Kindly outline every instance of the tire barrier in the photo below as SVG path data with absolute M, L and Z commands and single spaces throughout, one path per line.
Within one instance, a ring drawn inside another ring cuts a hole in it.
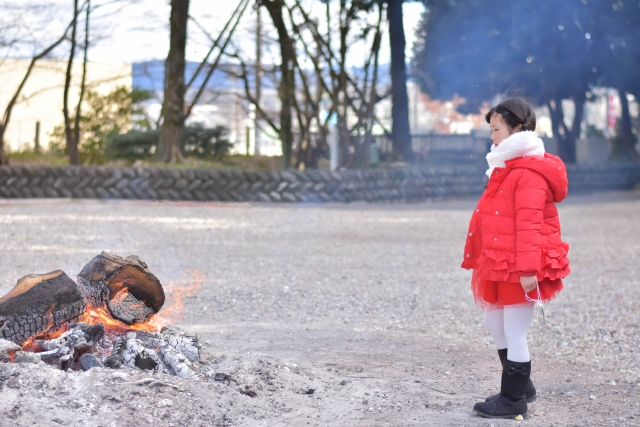
M 263 202 L 293 203 L 298 202 L 408 202 L 477 196 L 483 192 L 486 181 L 484 166 L 461 166 L 417 167 L 331 171 L 225 171 L 210 169 L 180 169 L 77 166 L 55 167 L 0 166 L 0 198 L 69 198 L 92 199 L 129 199 L 183 201 Z M 568 167 L 570 193 L 633 189 L 640 183 L 640 166 L 631 165 L 584 168 Z

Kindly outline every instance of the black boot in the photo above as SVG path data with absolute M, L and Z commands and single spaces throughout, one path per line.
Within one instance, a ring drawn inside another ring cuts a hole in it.
M 525 396 L 528 403 L 534 403 L 537 399 L 537 393 L 535 387 L 530 379 L 525 390 Z M 500 361 L 504 370 L 504 362 L 507 356 L 507 349 L 497 349 Z M 484 400 L 487 401 L 493 400 L 498 398 L 500 393 L 489 396 Z
M 490 418 L 514 418 L 520 415 L 525 418 L 527 414 L 527 402 L 525 396 L 525 390 L 530 379 L 531 366 L 531 362 L 519 363 L 505 359 L 501 382 L 501 390 L 498 398 L 493 400 L 483 402 L 479 402 L 474 405 L 474 409 L 479 416 Z

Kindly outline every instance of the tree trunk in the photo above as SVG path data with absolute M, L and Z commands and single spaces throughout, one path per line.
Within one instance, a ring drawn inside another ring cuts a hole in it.
M 75 282 L 60 270 L 45 274 L 31 274 L 20 279 L 14 288 L 0 299 L 0 337 L 21 345 L 31 338 L 47 333 L 55 332 L 80 316 L 85 312 L 86 306 L 82 295 Z
M 69 114 L 69 93 L 71 84 L 73 63 L 75 54 L 78 14 L 78 0 L 74 0 L 74 17 L 72 25 L 71 44 L 69 58 L 66 71 L 64 91 L 63 102 L 63 111 L 67 151 L 69 156 L 69 163 L 72 165 L 78 165 L 78 141 L 74 139 L 74 135 Z
M 574 144 L 576 140 L 580 139 L 580 128 L 582 124 L 582 120 L 584 117 L 584 103 L 587 102 L 587 95 L 582 91 L 573 96 L 573 104 L 575 107 L 575 113 L 573 116 L 573 122 L 571 125 L 571 138 L 573 138 Z
M 586 95 L 584 91 L 580 91 L 571 97 L 574 103 L 574 115 L 572 124 L 570 129 L 567 128 L 563 121 L 563 125 L 565 129 L 565 156 L 563 159 L 564 162 L 570 164 L 575 164 L 577 160 L 577 140 L 580 138 L 581 126 L 584 115 L 584 105 L 586 101 Z
M 319 129 L 314 140 L 314 144 L 309 147 L 305 165 L 306 169 L 318 169 L 319 159 L 328 151 L 327 146 L 327 129 L 320 117 L 320 108 L 316 105 L 315 116 L 315 120 Z M 316 66 L 315 71 L 315 97 L 318 103 L 322 98 L 323 93 L 325 89 L 323 82 L 322 70 Z M 320 47 L 317 47 L 314 58 L 314 64 L 318 64 L 321 56 L 319 51 Z M 309 144 L 313 140 L 310 135 Z
M 292 98 L 294 94 L 293 63 L 293 51 L 291 39 L 284 21 L 282 9 L 284 5 L 282 0 L 272 0 L 268 1 L 262 1 L 262 5 L 266 7 L 271 17 L 273 23 L 278 33 L 278 38 L 282 62 L 280 67 L 281 75 L 279 87 L 279 95 L 281 100 L 280 121 L 280 137 L 282 146 L 283 158 L 283 168 L 287 169 L 291 166 L 293 142 L 292 123 Z
M 566 125 L 564 121 L 564 114 L 562 106 L 562 100 L 559 98 L 553 99 L 553 104 L 551 101 L 547 104 L 549 109 L 552 123 L 552 130 L 558 145 L 558 156 L 567 164 L 574 164 L 576 161 L 576 140 L 578 139 L 580 131 L 580 125 L 582 121 L 584 109 L 584 93 L 582 97 L 579 95 L 574 96 L 575 110 L 574 119 L 570 130 Z
M 392 130 L 391 134 L 393 142 L 394 151 L 401 156 L 407 161 L 412 161 L 414 156 L 411 141 L 409 118 L 408 97 L 406 83 L 407 79 L 406 72 L 405 45 L 406 45 L 405 36 L 403 25 L 403 13 L 402 8 L 403 0 L 387 0 L 388 7 L 387 11 L 388 17 L 389 33 L 391 56 L 392 107 Z
M 549 100 L 547 103 L 547 107 L 548 107 L 551 120 L 552 133 L 557 140 L 559 146 L 560 144 L 560 140 L 561 136 L 560 131 L 560 123 L 563 119 L 563 115 L 561 110 L 561 103 L 560 105 L 554 100 Z M 558 112 L 558 106 L 560 109 Z
M 254 122 L 254 157 L 260 157 L 260 145 L 262 133 L 260 126 L 259 114 L 257 110 L 260 108 L 261 104 L 262 68 L 262 28 L 261 9 L 258 7 L 256 11 L 256 49 L 255 72 L 255 92 L 256 108 Z
M 8 164 L 8 162 L 5 156 L 4 147 L 4 136 L 6 128 L 5 124 L 4 123 L 0 123 L 0 165 L 4 165 Z
M 625 88 L 619 87 L 618 91 L 621 104 L 622 115 L 620 123 L 620 133 L 613 141 L 614 146 L 613 151 L 617 156 L 626 157 L 635 162 L 638 162 L 639 156 L 635 148 L 637 141 L 636 137 L 633 133 L 628 101 L 626 95 Z
M 350 167 L 352 164 L 352 158 L 350 150 L 351 146 L 351 137 L 347 123 L 347 72 L 346 67 L 347 37 L 350 27 L 350 18 L 349 20 L 350 11 L 345 10 L 345 3 L 341 1 L 340 16 L 340 41 L 339 60 L 338 89 L 338 105 L 337 109 L 338 113 L 338 118 L 337 122 L 339 139 L 338 142 L 339 151 L 338 164 L 341 167 Z
M 86 6 L 87 6 L 85 21 L 84 53 L 83 58 L 83 66 L 79 99 L 76 107 L 73 132 L 73 139 L 76 144 L 76 150 L 80 143 L 81 131 L 80 127 L 81 117 L 81 112 L 82 104 L 86 88 L 87 60 L 88 62 L 89 34 L 89 23 L 91 8 L 90 0 L 87 0 Z
M 378 100 L 377 89 L 378 70 L 379 60 L 379 51 L 381 43 L 381 39 L 382 35 L 380 31 L 380 26 L 382 19 L 382 6 L 379 6 L 379 15 L 377 27 L 372 46 L 373 63 L 373 67 L 371 83 L 369 97 L 366 101 L 365 112 L 365 134 L 360 149 L 361 153 L 360 156 L 363 166 L 367 167 L 371 165 L 371 160 L 370 155 L 371 151 L 371 147 L 374 141 L 372 133 L 372 129 L 374 120 L 374 110 Z
M 162 110 L 164 116 L 157 150 L 154 157 L 155 161 L 171 163 L 183 160 L 180 148 L 180 142 L 184 128 L 185 58 L 189 4 L 189 0 L 171 0 L 170 31 L 170 47 L 166 63 L 167 83 L 165 90 Z

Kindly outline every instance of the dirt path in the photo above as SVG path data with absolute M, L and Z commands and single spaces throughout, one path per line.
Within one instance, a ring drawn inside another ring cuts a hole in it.
M 472 201 L 395 206 L 280 206 L 156 204 L 138 202 L 30 201 L 0 203 L 0 295 L 8 291 L 22 275 L 62 268 L 73 277 L 88 260 L 103 248 L 122 255 L 138 254 L 161 279 L 174 299 L 180 287 L 184 293 L 182 327 L 198 334 L 205 347 L 204 356 L 239 383 L 197 383 L 163 376 L 164 385 L 149 387 L 135 382 L 153 374 L 95 369 L 85 373 L 66 373 L 35 365 L 0 364 L 0 426 L 59 425 L 119 426 L 140 422 L 163 426 L 209 425 L 328 426 L 491 426 L 511 425 L 515 421 L 490 421 L 472 415 L 472 403 L 498 390 L 499 364 L 489 336 L 482 329 L 480 311 L 474 306 L 468 286 L 469 273 L 458 268 Z M 548 326 L 532 325 L 530 338 L 534 375 L 539 397 L 525 423 L 532 426 L 640 425 L 640 193 L 573 198 L 560 206 L 564 237 L 571 245 L 572 274 L 565 284 L 567 289 L 547 309 Z M 239 389 L 257 391 L 254 398 L 238 393 Z

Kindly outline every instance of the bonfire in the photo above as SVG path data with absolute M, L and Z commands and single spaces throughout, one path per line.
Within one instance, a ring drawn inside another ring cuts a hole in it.
M 20 279 L 15 287 L 0 299 L 0 349 L 13 361 L 26 359 L 57 366 L 63 370 L 88 370 L 95 367 L 124 368 L 159 371 L 184 378 L 203 379 L 216 377 L 200 361 L 200 348 L 197 338 L 169 324 L 175 316 L 175 306 L 167 310 L 167 317 L 159 314 L 165 303 L 165 291 L 159 280 L 142 260 L 134 255 L 125 257 L 103 252 L 88 263 L 78 275 L 77 282 L 60 270 L 44 274 L 31 274 Z M 176 295 L 177 306 L 184 295 Z

